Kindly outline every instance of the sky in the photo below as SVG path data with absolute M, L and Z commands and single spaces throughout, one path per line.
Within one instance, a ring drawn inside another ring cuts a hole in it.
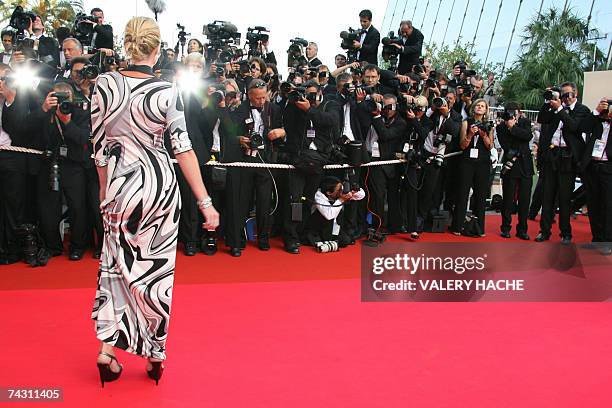
M 281 73 L 286 73 L 286 52 L 290 38 L 299 37 L 318 43 L 319 48 L 319 57 L 323 63 L 334 67 L 334 56 L 341 52 L 339 33 L 349 27 L 359 28 L 359 11 L 368 8 L 373 12 L 373 26 L 380 27 L 384 16 L 386 1 L 366 0 L 311 2 L 273 1 L 246 1 L 242 0 L 214 1 L 166 0 L 167 10 L 158 17 L 163 39 L 173 47 L 177 41 L 176 23 L 186 26 L 186 32 L 191 33 L 191 37 L 204 41 L 206 38 L 202 33 L 203 26 L 216 20 L 226 20 L 236 25 L 244 40 L 247 27 L 264 26 L 270 30 L 270 47 L 275 53 Z M 92 1 L 86 0 L 84 4 L 87 11 L 96 5 L 104 10 L 107 21 L 113 24 L 116 34 L 124 29 L 126 22 L 135 15 L 154 17 L 144 0 L 106 0 Z
M 507 66 L 511 65 L 520 50 L 520 44 L 523 29 L 530 19 L 537 15 L 539 9 L 546 10 L 554 6 L 560 10 L 564 5 L 566 0 L 388 0 L 386 10 L 386 18 L 382 26 L 384 31 L 396 28 L 402 19 L 412 20 L 415 27 L 422 28 L 426 43 L 432 41 L 438 43 L 453 43 L 457 40 L 464 14 L 466 14 L 465 22 L 462 31 L 462 42 L 467 41 L 472 42 L 478 23 L 478 18 L 482 9 L 482 16 L 476 37 L 474 50 L 479 58 L 484 61 L 487 57 L 487 51 L 491 43 L 488 61 L 503 63 L 509 47 Z M 607 34 L 607 39 L 598 40 L 598 44 L 606 56 L 612 37 L 612 0 L 567 0 L 568 6 L 578 15 L 586 19 L 593 3 L 593 10 L 590 26 L 599 29 L 601 37 Z M 512 41 L 510 39 L 516 18 L 516 27 Z M 499 17 L 497 25 L 495 23 L 499 10 Z

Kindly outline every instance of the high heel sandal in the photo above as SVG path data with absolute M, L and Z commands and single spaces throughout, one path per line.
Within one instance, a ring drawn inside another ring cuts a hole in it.
M 158 385 L 159 380 L 160 380 L 164 370 L 164 368 L 162 364 L 164 362 L 160 361 L 150 361 L 148 362 L 152 365 L 152 369 L 147 371 L 148 377 L 156 381 L 156 385 Z
M 117 380 L 120 376 L 122 372 L 122 365 L 119 364 L 115 356 L 112 355 L 105 352 L 99 352 L 99 354 L 110 358 L 112 360 L 106 364 L 97 362 L 97 364 L 99 371 L 102 388 L 104 388 L 104 382 L 111 382 Z M 110 369 L 113 359 L 121 369 L 117 372 L 115 372 Z

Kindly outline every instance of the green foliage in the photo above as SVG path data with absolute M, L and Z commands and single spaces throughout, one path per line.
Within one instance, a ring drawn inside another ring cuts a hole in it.
M 440 47 L 434 41 L 426 47 L 425 57 L 430 59 L 432 63 L 432 67 L 449 75 L 452 71 L 454 63 L 458 61 L 465 61 L 470 69 L 474 69 L 481 75 L 485 77 L 488 72 L 493 72 L 497 77 L 501 72 L 502 64 L 498 63 L 487 63 L 486 66 L 476 57 L 476 53 L 472 52 L 473 44 L 469 43 L 462 44 L 457 42 L 451 46 L 447 44 Z
M 516 101 L 522 104 L 526 108 L 539 108 L 542 102 L 542 93 L 545 88 L 554 85 L 558 85 L 566 81 L 575 82 L 581 92 L 583 84 L 583 71 L 592 69 L 594 44 L 586 42 L 586 39 L 598 36 L 597 29 L 587 29 L 586 20 L 575 15 L 569 8 L 562 11 L 552 8 L 539 17 L 535 16 L 525 28 L 525 34 L 522 38 L 521 47 L 521 54 L 511 68 L 507 71 L 502 83 L 504 99 Z M 597 46 L 595 62 L 596 69 L 604 67 L 604 54 Z

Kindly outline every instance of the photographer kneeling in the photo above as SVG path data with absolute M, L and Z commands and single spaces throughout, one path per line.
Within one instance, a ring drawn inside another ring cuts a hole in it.
M 311 245 L 316 247 L 319 252 L 326 252 L 335 251 L 339 248 L 346 247 L 350 242 L 350 237 L 341 228 L 342 223 L 337 219 L 342 216 L 345 203 L 349 201 L 357 201 L 362 200 L 365 196 L 364 190 L 360 188 L 356 191 L 351 189 L 349 183 L 342 183 L 341 180 L 335 177 L 326 177 L 321 184 L 321 188 L 316 192 L 314 201 L 312 204 L 311 215 L 305 228 L 307 241 Z
M 515 197 L 518 189 L 518 223 L 516 229 L 516 236 L 521 239 L 526 240 L 530 239 L 527 233 L 527 222 L 532 184 L 532 180 L 534 173 L 533 162 L 529 144 L 533 136 L 531 132 L 531 124 L 529 120 L 523 117 L 518 104 L 511 102 L 506 105 L 502 117 L 503 121 L 496 128 L 496 133 L 504 153 L 503 160 L 503 167 L 501 171 L 503 194 L 503 201 L 501 234 L 502 238 L 511 238 L 510 232 L 512 227 L 512 214 L 516 202 Z

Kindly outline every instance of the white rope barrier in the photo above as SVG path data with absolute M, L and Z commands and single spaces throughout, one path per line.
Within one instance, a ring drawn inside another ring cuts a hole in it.
M 0 151 L 11 151 L 23 153 L 27 153 L 40 155 L 44 154 L 44 152 L 38 150 L 20 147 L 12 146 L 0 146 Z

